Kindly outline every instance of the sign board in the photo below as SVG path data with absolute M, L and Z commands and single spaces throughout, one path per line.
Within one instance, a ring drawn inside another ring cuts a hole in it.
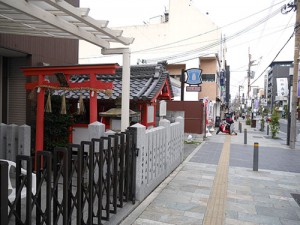
M 187 78 L 186 83 L 190 85 L 198 85 L 202 83 L 202 77 L 201 75 L 202 71 L 201 69 L 193 68 L 194 69 L 190 69 L 186 70 L 187 76 Z
M 280 96 L 284 97 L 282 96 L 288 96 L 288 79 L 286 78 L 276 78 L 277 86 L 277 94 L 278 98 Z
M 201 92 L 201 86 L 186 86 L 186 91 L 189 92 Z
M 147 116 L 147 123 L 151 123 L 154 122 L 154 106 L 149 106 L 148 104 L 147 111 L 148 111 Z
M 167 105 L 166 101 L 162 100 L 159 104 L 160 104 L 159 109 L 159 116 L 162 117 L 167 115 Z

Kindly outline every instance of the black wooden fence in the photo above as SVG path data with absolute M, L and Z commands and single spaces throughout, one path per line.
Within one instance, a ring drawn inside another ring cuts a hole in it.
M 44 151 L 38 152 L 36 160 L 36 193 L 32 194 L 32 173 L 21 174 L 21 165 L 26 165 L 26 171 L 32 171 L 33 163 L 33 158 L 28 156 L 17 156 L 15 178 L 16 198 L 11 203 L 8 199 L 8 166 L 6 162 L 0 161 L 0 224 L 19 224 L 56 225 L 60 224 L 65 225 L 74 224 L 81 225 L 102 224 L 103 221 L 108 221 L 112 214 L 116 214 L 120 208 L 124 207 L 125 202 L 130 202 L 135 203 L 136 158 L 138 151 L 136 148 L 136 129 L 130 128 L 125 132 L 119 133 L 98 139 L 94 139 L 90 142 L 85 141 L 78 145 L 71 144 L 66 148 L 59 147 L 55 148 L 53 152 L 48 152 Z M 26 188 L 26 198 L 21 199 L 22 188 Z

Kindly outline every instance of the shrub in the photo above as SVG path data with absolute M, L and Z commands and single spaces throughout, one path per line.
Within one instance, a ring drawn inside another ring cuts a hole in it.
M 272 135 L 272 138 L 276 138 L 276 136 L 279 131 L 280 126 L 279 121 L 279 113 L 277 109 L 278 108 L 274 108 L 271 116 L 270 126 Z
M 261 120 L 260 118 L 261 123 L 261 127 L 260 131 L 264 131 L 265 125 L 265 117 L 268 113 L 268 109 L 265 109 L 261 106 L 259 110 L 261 115 Z
M 68 138 L 70 133 L 69 128 L 74 122 L 74 120 L 72 115 L 68 113 L 64 115 L 60 114 L 61 98 L 60 96 L 52 96 L 51 100 L 52 102 L 52 112 L 45 112 L 45 118 L 44 125 L 45 125 L 44 129 L 45 133 L 44 142 L 45 150 L 51 151 L 56 147 L 66 147 L 68 143 Z M 67 113 L 69 110 L 69 106 L 67 103 Z
M 251 125 L 251 119 L 248 117 L 246 120 L 246 125 Z

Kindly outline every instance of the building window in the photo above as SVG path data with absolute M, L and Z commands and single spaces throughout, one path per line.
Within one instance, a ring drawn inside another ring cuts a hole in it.
M 202 74 L 202 81 L 205 82 L 215 82 L 215 74 Z

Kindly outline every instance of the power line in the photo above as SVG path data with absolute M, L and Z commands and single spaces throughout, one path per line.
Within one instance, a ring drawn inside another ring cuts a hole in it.
M 190 37 L 180 40 L 166 44 L 153 47 L 145 49 L 138 50 L 136 51 L 132 51 L 132 54 L 142 52 L 144 52 L 157 49 L 175 44 L 182 42 L 198 37 L 205 35 L 210 33 L 221 29 L 232 25 L 248 19 L 265 11 L 285 1 L 285 0 L 282 1 L 277 3 L 276 4 L 259 11 L 236 21 L 230 23 L 218 28 Z M 86 59 L 97 58 L 101 58 L 105 56 L 100 56 L 98 57 L 92 57 L 78 58 L 81 59 Z M 221 43 L 216 43 L 211 47 L 216 47 L 216 46 Z M 237 34 L 238 33 L 234 34 L 237 35 Z M 254 24 L 253 26 L 255 26 Z M 228 40 L 227 38 L 226 40 Z M 196 49 L 195 51 L 197 51 Z M 160 61 L 159 59 L 158 61 Z
M 177 58 L 183 57 L 191 54 L 195 54 L 200 51 L 203 51 L 208 50 L 221 44 L 219 40 L 214 42 L 213 42 L 210 44 L 200 47 L 199 48 L 184 52 L 168 56 L 158 58 L 148 59 L 147 61 L 153 62 L 157 61 L 166 60 L 171 60 Z M 225 42 L 233 39 L 240 36 L 241 35 L 250 31 L 251 30 L 264 23 L 275 16 L 276 15 L 281 12 L 281 8 L 279 8 L 271 14 L 257 21 L 243 29 L 225 38 L 225 39 L 221 41 L 225 43 Z
M 190 37 L 184 39 L 169 43 L 162 45 L 140 50 L 134 51 L 131 53 L 137 53 L 143 51 L 151 50 L 154 49 L 171 45 L 179 43 L 185 41 L 201 36 L 215 31 L 220 30 L 224 28 L 240 22 L 250 18 L 267 10 L 279 4 L 280 4 L 286 0 L 284 0 L 282 1 L 264 9 L 250 15 L 236 21 L 230 23 L 223 26 L 206 32 Z M 281 10 L 280 8 L 279 12 Z
M 288 43 L 291 39 L 293 36 L 295 32 L 292 33 L 292 34 L 285 43 L 276 55 L 271 62 L 275 61 L 275 60 L 278 56 Z M 251 85 L 259 79 L 269 67 L 269 64 L 262 72 L 250 85 Z

